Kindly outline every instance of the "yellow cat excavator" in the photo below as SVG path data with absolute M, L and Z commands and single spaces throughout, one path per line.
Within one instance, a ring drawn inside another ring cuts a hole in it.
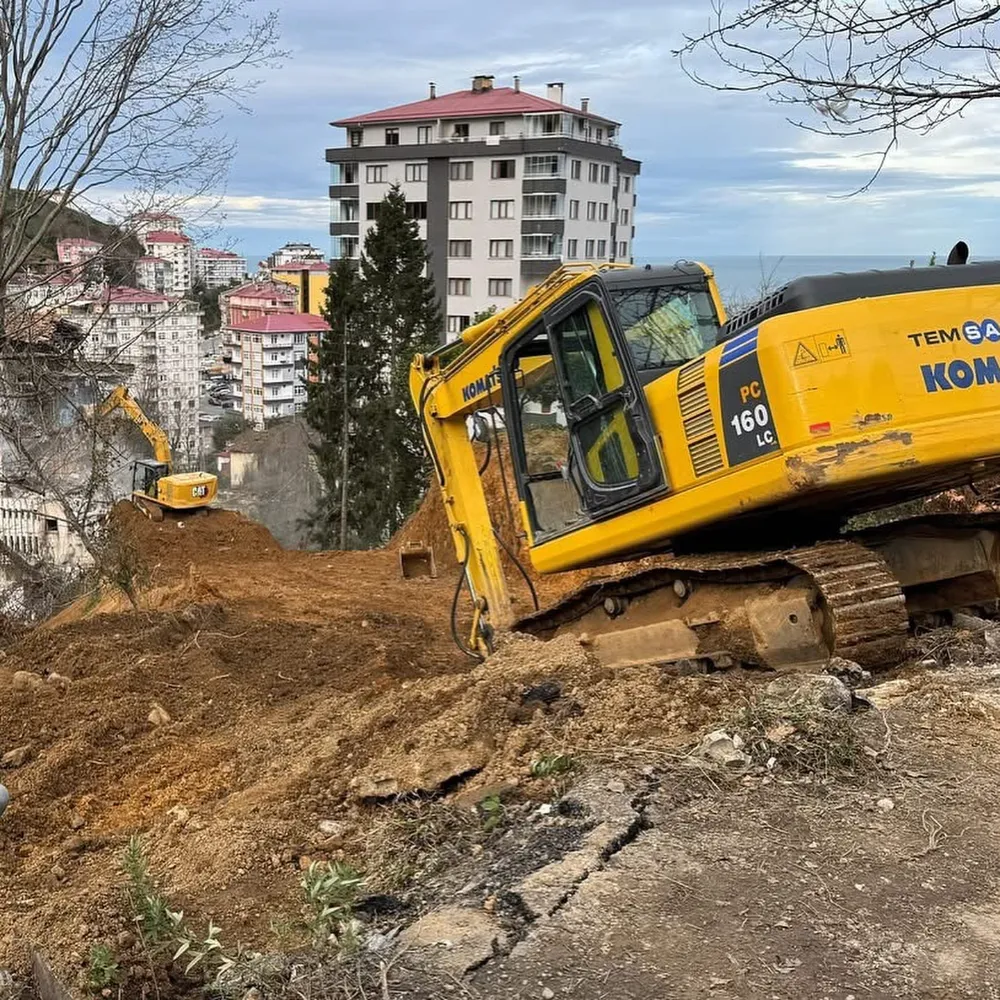
M 1000 262 L 968 264 L 960 243 L 947 266 L 821 275 L 797 279 L 738 315 L 727 317 L 710 267 L 690 261 L 667 266 L 563 265 L 513 306 L 466 330 L 458 340 L 413 360 L 411 389 L 475 611 L 471 634 L 455 636 L 469 655 L 484 656 L 498 627 L 514 627 L 547 638 L 568 630 L 582 637 L 607 664 L 678 661 L 819 664 L 835 653 L 872 668 L 897 661 L 914 618 L 941 620 L 957 609 L 995 610 L 1000 592 L 1000 513 L 888 515 L 878 512 L 1000 471 Z M 483 437 L 484 417 L 494 422 L 492 456 L 510 487 L 527 554 L 539 574 L 617 563 L 613 571 L 530 615 L 514 613 L 501 559 L 518 559 L 491 523 L 473 439 Z
M 217 491 L 217 476 L 203 472 L 173 473 L 171 448 L 166 432 L 149 418 L 125 386 L 117 386 L 98 408 L 97 417 L 104 417 L 116 410 L 121 410 L 141 431 L 153 448 L 155 460 L 137 460 L 133 466 L 133 503 L 153 520 L 162 520 L 165 512 L 184 514 L 206 509 L 215 499 Z

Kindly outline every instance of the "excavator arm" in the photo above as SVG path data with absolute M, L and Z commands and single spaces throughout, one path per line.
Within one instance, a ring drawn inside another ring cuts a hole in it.
M 103 417 L 118 409 L 122 410 L 139 428 L 152 447 L 157 461 L 167 464 L 168 474 L 172 466 L 172 453 L 166 432 L 147 416 L 139 404 L 130 394 L 126 386 L 117 386 L 102 403 L 98 409 L 98 416 Z

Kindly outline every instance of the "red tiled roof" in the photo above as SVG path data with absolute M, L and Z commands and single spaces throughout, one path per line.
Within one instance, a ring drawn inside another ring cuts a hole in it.
M 341 119 L 330 123 L 335 126 L 345 126 L 424 119 L 494 117 L 530 113 L 563 112 L 590 119 L 617 124 L 612 120 L 540 97 L 524 91 L 516 91 L 510 87 L 500 87 L 478 92 L 468 89 L 364 114 Z
M 168 231 L 149 231 L 143 238 L 146 243 L 192 243 L 191 239 L 186 235 Z
M 140 289 L 120 286 L 106 288 L 94 301 L 109 302 L 120 304 L 164 303 L 171 301 L 171 297 L 163 294 Z
M 251 319 L 234 324 L 232 329 L 243 332 L 260 333 L 282 333 L 324 331 L 329 330 L 328 324 L 320 317 L 306 313 L 292 313 L 288 314 L 272 314 L 264 317 Z
M 62 238 L 57 241 L 57 246 L 62 247 L 71 247 L 75 246 L 82 247 L 100 247 L 104 245 L 99 242 L 84 238 Z
M 228 300 L 232 297 L 266 299 L 283 298 L 289 301 L 295 301 L 298 293 L 291 285 L 283 282 L 250 282 L 225 291 L 221 294 Z
M 200 248 L 198 251 L 199 256 L 212 259 L 242 259 L 239 255 L 233 252 L 214 249 L 212 248 Z
M 302 260 L 298 261 L 294 261 L 272 267 L 271 271 L 297 271 L 304 270 L 325 272 L 329 270 L 329 266 L 326 262 L 320 261 L 313 261 Z

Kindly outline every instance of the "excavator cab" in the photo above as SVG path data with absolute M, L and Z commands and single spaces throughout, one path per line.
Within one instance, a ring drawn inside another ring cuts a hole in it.
M 166 463 L 149 460 L 137 460 L 133 467 L 133 493 L 140 493 L 153 500 L 158 499 L 158 482 L 163 477 L 169 475 L 169 467 Z

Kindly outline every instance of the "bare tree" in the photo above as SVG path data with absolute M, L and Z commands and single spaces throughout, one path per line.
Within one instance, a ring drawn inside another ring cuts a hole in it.
M 773 102 L 795 108 L 789 120 L 798 127 L 829 136 L 879 136 L 881 157 L 873 181 L 903 131 L 927 133 L 980 101 L 1000 97 L 1000 4 L 964 2 L 960 0 L 750 0 L 727 7 L 719 0 L 713 4 L 713 19 L 704 32 L 686 37 L 685 44 L 677 53 L 688 75 L 699 83 L 723 91 L 762 92 Z

